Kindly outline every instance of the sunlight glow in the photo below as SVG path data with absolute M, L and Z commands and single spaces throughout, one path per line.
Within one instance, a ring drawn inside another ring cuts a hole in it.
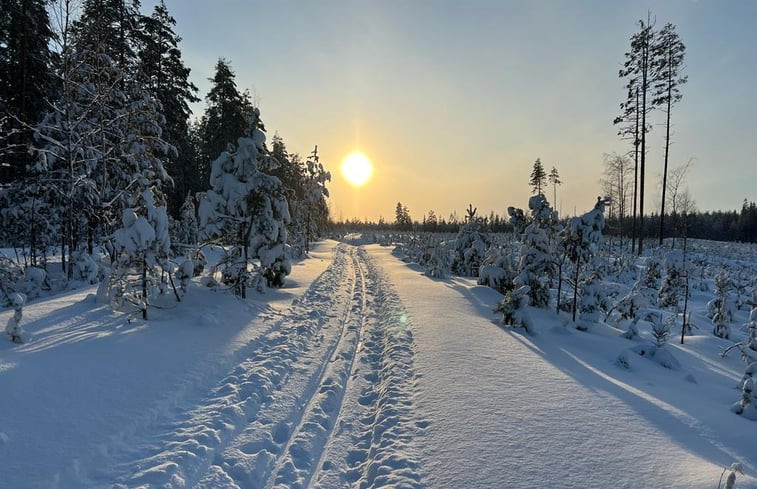
M 354 152 L 344 158 L 341 168 L 342 176 L 352 185 L 356 187 L 360 187 L 370 180 L 373 172 L 373 167 L 370 161 L 366 156 L 359 152 Z

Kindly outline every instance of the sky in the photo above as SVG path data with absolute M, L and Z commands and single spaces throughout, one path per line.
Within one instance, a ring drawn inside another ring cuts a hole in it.
M 292 152 L 307 156 L 317 144 L 322 163 L 332 172 L 330 205 L 333 219 L 393 220 L 397 201 L 405 205 L 417 221 L 430 210 L 445 218 L 454 212 L 461 218 L 470 203 L 483 215 L 493 211 L 504 216 L 508 206 L 526 207 L 531 190 L 528 183 L 534 160 L 539 157 L 547 170 L 556 167 L 563 183 L 557 189 L 556 207 L 564 216 L 590 209 L 600 193 L 603 154 L 629 152 L 631 143 L 619 139 L 613 121 L 626 94 L 618 74 L 639 20 L 651 11 L 658 27 L 673 22 L 687 49 L 683 100 L 672 109 L 671 169 L 693 160 L 687 184 L 699 210 L 740 209 L 743 199 L 757 200 L 757 28 L 757 2 L 749 0 L 669 0 L 651 3 L 612 0 L 558 1 L 411 0 L 335 1 L 165 0 L 177 23 L 183 56 L 203 99 L 219 56 L 231 62 L 239 89 L 251 89 L 270 137 L 277 131 Z M 648 139 L 646 212 L 659 211 L 659 185 L 663 164 L 664 113 L 652 114 L 653 129 Z M 373 178 L 359 189 L 349 185 L 338 171 L 342 160 L 353 151 L 362 151 L 374 164 Z M 142 0 L 142 11 L 150 12 L 156 0 Z M 194 106 L 196 116 L 202 115 L 203 102 Z

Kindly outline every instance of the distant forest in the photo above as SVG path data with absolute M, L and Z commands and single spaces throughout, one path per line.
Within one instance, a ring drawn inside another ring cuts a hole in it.
M 666 227 L 665 238 L 686 236 L 690 238 L 757 243 L 757 203 L 745 199 L 741 210 L 696 212 L 683 215 L 669 215 L 670 226 Z M 403 206 L 399 219 L 395 215 L 395 220 L 388 222 L 381 217 L 378 222 L 355 219 L 331 222 L 331 226 L 336 231 L 402 231 L 456 233 L 464 222 L 454 213 L 447 218 L 439 218 L 435 212 L 431 211 L 418 219 L 412 219 L 407 208 Z M 508 218 L 492 212 L 487 216 L 480 218 L 483 230 L 494 233 L 512 232 L 513 228 Z M 630 237 L 632 217 L 624 218 L 622 224 L 617 217 L 610 216 L 607 220 L 606 235 Z M 648 238 L 656 238 L 659 230 L 659 215 L 653 214 L 645 217 L 643 237 Z

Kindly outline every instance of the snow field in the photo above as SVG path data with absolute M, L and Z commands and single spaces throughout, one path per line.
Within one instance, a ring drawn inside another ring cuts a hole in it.
M 539 335 L 532 337 L 502 326 L 490 309 L 502 296 L 488 287 L 475 286 L 471 279 L 436 280 L 424 276 L 420 267 L 403 263 L 386 248 L 371 244 L 366 249 L 391 278 L 400 296 L 404 298 L 417 346 L 414 366 L 419 377 L 417 411 L 428 422 L 420 459 L 426 487 L 507 488 L 553 487 L 558 488 L 715 488 L 722 469 L 735 461 L 744 461 L 747 474 L 755 474 L 757 441 L 752 423 L 727 411 L 732 399 L 738 398 L 733 365 L 721 366 L 716 380 L 705 376 L 715 366 L 706 364 L 691 373 L 703 385 L 700 389 L 687 378 L 687 370 L 673 372 L 636 355 L 630 372 L 613 364 L 620 352 L 636 343 L 617 337 L 620 332 L 598 327 L 584 333 L 568 327 L 568 320 L 555 318 L 554 312 L 528 308 Z M 738 488 L 757 487 L 754 475 L 739 476 Z M 697 363 L 675 350 L 685 367 Z M 707 350 L 706 356 L 716 359 L 718 351 Z M 714 391 L 708 386 L 720 383 L 722 387 Z

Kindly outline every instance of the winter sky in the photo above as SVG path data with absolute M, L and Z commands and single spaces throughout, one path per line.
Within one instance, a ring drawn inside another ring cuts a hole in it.
M 461 217 L 470 202 L 485 214 L 492 210 L 504 215 L 508 205 L 526 206 L 530 190 L 527 183 L 533 162 L 539 156 L 547 169 L 556 166 L 564 183 L 558 190 L 556 207 L 566 214 L 589 209 L 598 195 L 603 153 L 628 151 L 631 145 L 618 139 L 612 122 L 625 93 L 617 74 L 638 22 L 650 8 L 659 28 L 666 22 L 674 23 L 687 48 L 686 65 L 689 83 L 683 87 L 683 99 L 673 110 L 674 136 L 670 163 L 673 168 L 695 159 L 689 178 L 690 190 L 699 210 L 739 209 L 744 198 L 757 200 L 757 134 L 755 84 L 757 80 L 757 2 L 749 0 L 670 0 L 662 2 L 579 1 L 429 0 L 333 1 L 165 0 L 183 39 L 181 49 L 203 98 L 218 56 L 230 60 L 240 89 L 249 88 L 254 94 L 270 136 L 277 130 L 292 151 L 307 155 L 317 143 L 323 163 L 335 174 L 330 186 L 333 217 L 393 221 L 396 202 L 402 201 L 416 220 L 431 209 L 444 218 L 454 211 Z M 662 171 L 663 113 L 653 114 L 654 127 L 648 144 L 647 211 L 659 210 L 658 181 Z M 375 165 L 374 179 L 357 190 L 339 175 L 340 161 L 353 150 L 363 151 Z M 150 12 L 156 0 L 142 0 L 143 11 Z M 194 106 L 200 116 L 204 103 Z

